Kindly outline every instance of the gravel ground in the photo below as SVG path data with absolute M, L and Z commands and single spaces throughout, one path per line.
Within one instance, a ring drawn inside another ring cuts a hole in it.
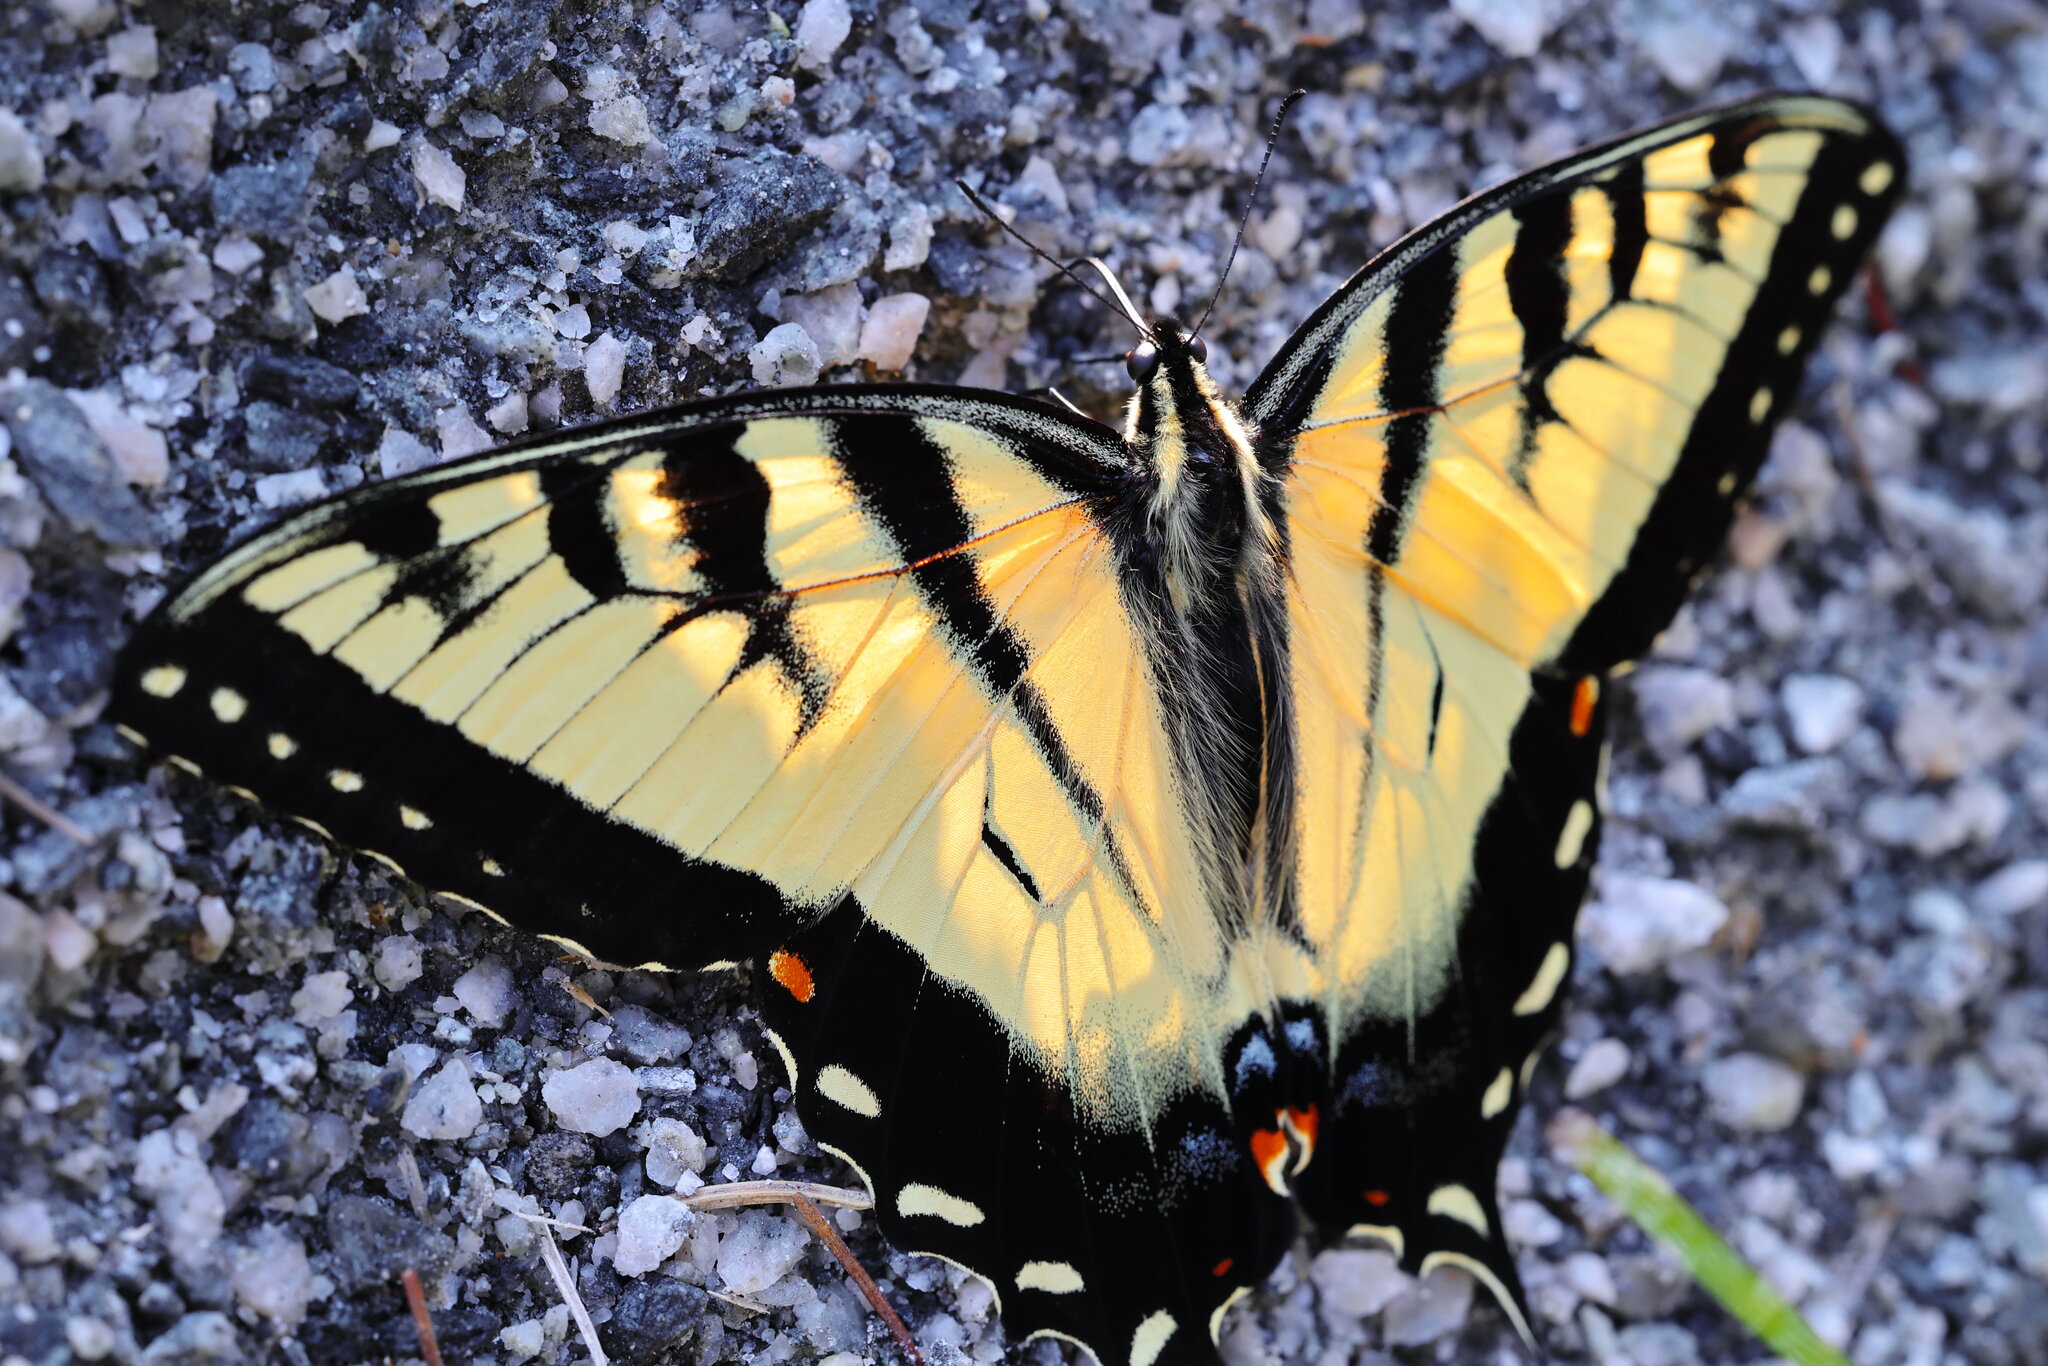
M 1321 296 L 1374 250 L 1471 190 L 1627 127 L 1760 89 L 1811 87 L 1871 101 L 1910 144 L 1914 183 L 1880 251 L 1897 331 L 1857 301 L 1831 339 L 1722 569 L 1636 677 L 1614 756 L 1612 822 L 1566 1030 L 1502 1172 L 1508 1224 L 1553 1358 L 1668 1366 L 1766 1356 L 1543 1144 L 1540 1120 L 1568 1102 L 1593 1112 L 1651 1159 L 1857 1363 L 2048 1363 L 2048 702 L 2048 502 L 2039 477 L 2048 412 L 2048 17 L 2026 0 L 1887 5 L 1466 0 L 1360 17 L 1342 1 L 818 0 L 699 7 L 677 0 L 553 7 L 528 0 L 204 5 L 45 0 L 0 8 L 0 737 L 5 772 L 90 836 L 86 846 L 11 806 L 0 824 L 0 1362 L 373 1362 L 419 1351 L 394 1275 L 418 1267 L 450 1362 L 585 1361 L 521 1210 L 592 1226 L 563 1247 L 611 1354 L 634 1362 L 889 1358 L 837 1271 L 788 1220 L 758 1212 L 663 1223 L 644 1193 L 768 1172 L 847 1180 L 803 1138 L 738 974 L 664 979 L 587 970 L 448 908 L 205 786 L 148 769 L 98 715 L 115 649 L 167 581 L 286 506 L 537 430 L 760 383 L 891 373 L 1019 389 L 1051 383 L 1107 412 L 1122 369 L 1073 361 L 1125 345 L 1115 323 L 988 232 L 949 182 L 979 183 L 1055 251 L 1104 253 L 1155 311 L 1207 296 L 1278 95 L 1307 87 L 1209 337 L 1219 380 L 1238 389 Z M 1301 1249 L 1225 1336 L 1231 1362 L 1515 1361 L 1507 1324 L 1456 1272 L 1413 1285 L 1378 1251 Z M 845 1220 L 936 1360 L 1003 1359 L 986 1291 L 940 1264 L 901 1258 Z

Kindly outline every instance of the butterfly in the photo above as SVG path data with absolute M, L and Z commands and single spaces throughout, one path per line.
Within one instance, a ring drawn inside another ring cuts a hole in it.
M 763 1016 L 810 1134 L 859 1173 L 894 1244 L 956 1262 L 989 1281 L 1012 1339 L 1054 1335 L 1115 1366 L 1213 1361 L 1225 1311 L 1270 1273 L 1306 1218 L 1325 1238 L 1378 1237 L 1412 1270 L 1464 1266 L 1529 1330 L 1493 1187 L 1501 1152 L 1571 977 L 1574 921 L 1596 850 L 1610 676 L 1646 651 L 1717 550 L 1831 314 L 1901 190 L 1902 149 L 1866 112 L 1828 98 L 1774 95 L 1600 145 L 1468 200 L 1384 252 L 1324 301 L 1236 403 L 1218 393 L 1200 336 L 1170 317 L 1144 327 L 1125 430 L 1020 396 L 922 384 L 832 386 L 725 397 L 552 435 L 361 489 L 293 513 L 204 570 L 139 629 L 122 660 L 111 715 L 149 746 L 476 910 L 599 961 L 653 970 L 762 963 Z

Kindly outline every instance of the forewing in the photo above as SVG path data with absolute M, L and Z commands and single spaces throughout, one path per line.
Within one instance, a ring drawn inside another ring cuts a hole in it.
M 1493 1199 L 1494 1171 L 1536 1047 L 1556 1019 L 1571 961 L 1571 930 L 1595 851 L 1603 675 L 1646 650 L 1721 542 L 1835 305 L 1896 198 L 1903 166 L 1898 145 L 1859 110 L 1835 101 L 1785 96 L 1707 114 L 1600 148 L 1476 198 L 1394 248 L 1337 292 L 1247 396 L 1288 545 L 1291 700 L 1301 764 L 1292 814 L 1306 965 L 1284 963 L 1325 1010 L 1336 1045 L 1333 1121 L 1307 1181 L 1305 1206 L 1326 1231 L 1381 1230 L 1418 1266 L 1445 1255 L 1466 1259 L 1521 1313 Z
M 769 1010 L 805 1120 L 872 1182 L 884 1227 L 903 1247 L 946 1255 L 992 1280 L 1014 1331 L 1053 1330 L 1090 1343 L 1106 1359 L 1201 1359 L 1211 1310 L 1287 1242 L 1290 1215 L 1249 1171 L 1225 1104 L 1219 1058 L 1253 1009 L 1206 901 L 1145 645 L 1122 605 L 1120 564 L 1097 516 L 1122 479 L 1122 448 L 1100 428 L 994 395 L 876 388 L 786 393 L 598 428 L 388 483 L 295 515 L 210 568 L 137 634 L 116 687 L 113 716 L 163 752 L 487 912 L 608 962 L 685 967 L 770 954 Z M 1180 1252 L 1207 1259 L 1191 1279 Z

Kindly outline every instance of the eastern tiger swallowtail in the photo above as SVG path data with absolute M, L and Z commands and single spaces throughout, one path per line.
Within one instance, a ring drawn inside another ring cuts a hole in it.
M 810 1133 L 858 1171 L 896 1245 L 960 1262 L 992 1283 L 1012 1337 L 1055 1334 L 1115 1366 L 1210 1361 L 1225 1309 L 1269 1274 L 1305 1215 L 1324 1235 L 1384 1238 L 1412 1270 L 1461 1263 L 1528 1327 L 1494 1192 L 1496 1164 L 1572 968 L 1572 929 L 1596 847 L 1608 675 L 1646 650 L 1718 547 L 1832 311 L 1900 191 L 1901 148 L 1860 109 L 1824 98 L 1771 96 L 1593 148 L 1467 201 L 1367 265 L 1317 309 L 1237 404 L 1221 398 L 1185 325 L 1162 318 L 1139 353 L 1126 431 L 1007 394 L 927 385 L 824 387 L 726 397 L 532 440 L 301 509 L 208 568 L 142 627 L 125 655 L 111 714 L 152 747 L 496 918 L 612 964 L 686 967 L 765 958 L 764 1012 Z

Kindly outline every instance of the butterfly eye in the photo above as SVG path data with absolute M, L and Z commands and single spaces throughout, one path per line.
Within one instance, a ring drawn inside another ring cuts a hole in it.
M 1158 370 L 1159 355 L 1156 347 L 1148 342 L 1141 344 L 1126 354 L 1125 360 L 1128 373 L 1135 383 L 1143 384 L 1149 382 Z
M 1196 363 L 1206 363 L 1208 352 L 1205 340 L 1198 336 L 1191 336 L 1187 343 L 1187 349 Z

